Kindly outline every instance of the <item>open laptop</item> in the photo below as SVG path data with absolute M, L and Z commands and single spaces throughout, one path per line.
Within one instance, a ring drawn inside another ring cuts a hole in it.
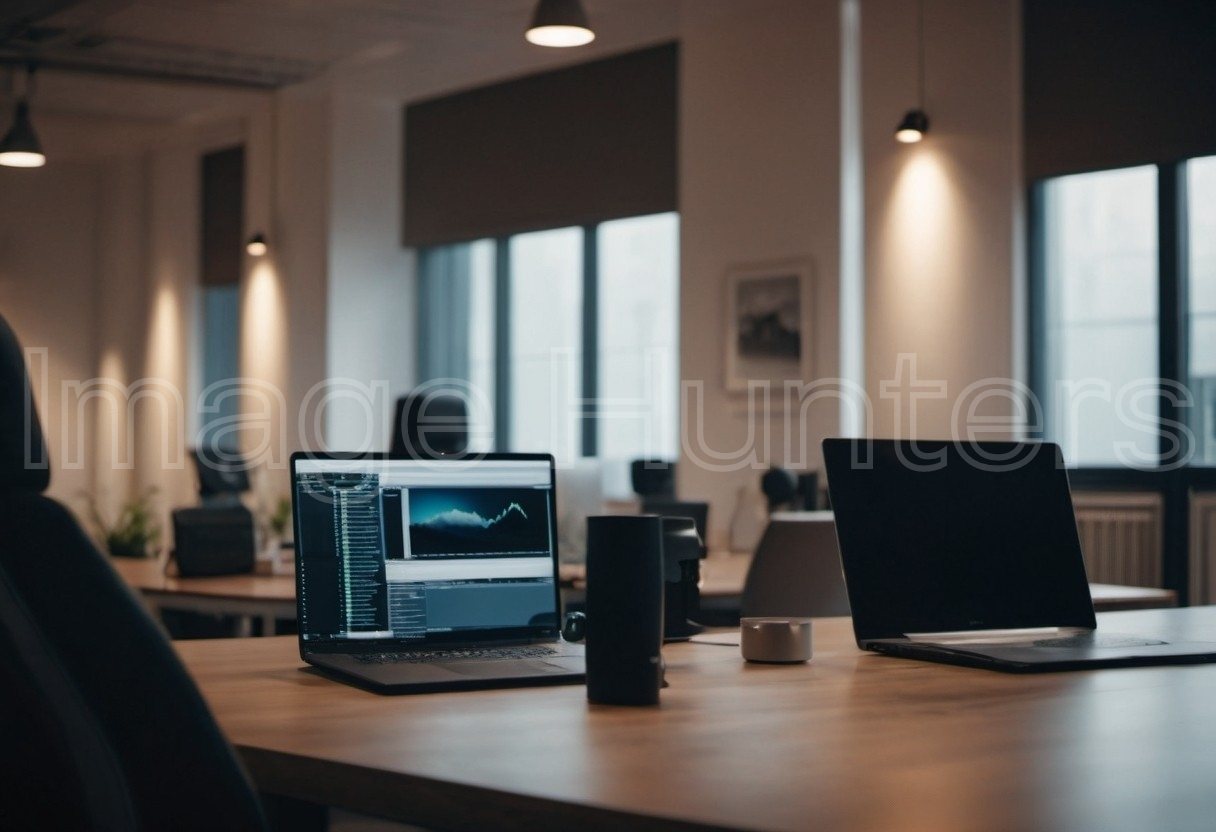
M 582 647 L 561 642 L 553 458 L 543 454 L 489 454 L 457 458 L 391 459 L 379 454 L 337 455 L 296 453 L 291 458 L 295 531 L 299 646 L 304 661 L 340 679 L 385 694 L 583 682 L 584 678 Z
M 1058 446 L 1049 443 L 975 442 L 827 439 L 823 449 L 842 562 L 858 647 L 892 655 L 1015 672 L 1036 672 L 1103 667 L 1216 662 L 1216 642 L 1171 642 L 1129 634 L 1098 633 L 1066 473 Z

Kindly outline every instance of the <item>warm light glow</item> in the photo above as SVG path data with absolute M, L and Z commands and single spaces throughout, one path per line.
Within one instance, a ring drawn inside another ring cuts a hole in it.
M 883 288 L 891 302 L 907 312 L 908 320 L 917 322 L 913 328 L 918 330 L 918 343 L 948 350 L 949 339 L 958 335 L 939 325 L 941 321 L 965 317 L 964 275 L 959 273 L 958 264 L 969 223 L 961 206 L 956 185 L 945 160 L 926 143 L 909 151 L 891 191 L 886 217 L 880 232 L 882 254 L 876 262 L 883 262 L 887 277 Z
M 919 142 L 923 139 L 924 135 L 920 130 L 912 129 L 901 129 L 896 132 L 896 140 L 903 143 L 914 143 Z
M 259 257 L 265 255 L 268 249 L 267 244 L 263 241 L 255 239 L 247 243 L 246 250 L 248 254 L 255 257 Z
M 44 166 L 46 162 L 46 158 L 44 154 L 31 152 L 19 151 L 8 151 L 6 152 L 0 152 L 0 165 L 12 167 L 31 168 Z
M 181 310 L 175 290 L 166 280 L 156 292 L 148 339 L 148 373 L 156 378 L 173 380 L 180 379 L 184 372 L 184 362 L 182 352 L 182 331 Z
M 528 29 L 525 34 L 526 39 L 531 43 L 542 46 L 563 48 L 580 46 L 592 42 L 595 38 L 595 34 L 589 29 L 583 27 L 560 25 L 549 25 Z
M 267 261 L 255 265 L 250 273 L 242 310 L 242 372 L 251 376 L 273 381 L 280 378 L 285 357 L 283 350 L 286 340 L 285 308 L 278 275 L 272 263 Z

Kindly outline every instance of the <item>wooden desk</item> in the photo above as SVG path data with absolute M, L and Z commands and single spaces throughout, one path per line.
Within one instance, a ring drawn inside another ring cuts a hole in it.
M 145 603 L 158 617 L 161 609 L 169 609 L 239 617 L 242 636 L 252 632 L 251 621 L 253 617 L 261 618 L 263 634 L 273 634 L 275 619 L 296 620 L 295 577 L 285 575 L 241 575 L 183 578 L 165 576 L 163 560 L 155 559 L 111 558 L 111 562 L 128 585 L 139 592 Z
M 612 829 L 643 830 L 733 829 L 764 830 L 1088 830 L 1115 832 L 1210 829 L 1216 810 L 1211 764 L 1216 755 L 1216 665 L 1112 670 L 1021 676 L 863 654 L 855 648 L 848 619 L 821 619 L 815 623 L 815 657 L 809 665 L 747 666 L 735 648 L 685 643 L 664 648 L 670 684 L 657 708 L 590 707 L 580 686 L 381 698 L 300 670 L 293 638 L 176 644 L 222 726 L 262 790 L 432 826 L 459 830 Z M 1216 640 L 1216 607 L 1101 614 L 1103 631 Z

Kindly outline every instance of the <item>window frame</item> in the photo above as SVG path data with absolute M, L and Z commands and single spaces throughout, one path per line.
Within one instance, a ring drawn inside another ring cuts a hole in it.
M 580 382 L 578 457 L 583 459 L 597 458 L 601 449 L 599 404 L 600 379 L 600 231 L 603 221 L 574 226 L 559 226 L 559 228 L 578 228 L 582 233 L 581 269 L 582 278 Z M 511 306 L 513 291 L 513 279 L 511 263 L 511 245 L 514 234 L 490 238 L 494 245 L 494 325 L 493 348 L 494 397 L 493 452 L 511 451 L 512 405 L 512 339 Z M 420 380 L 424 381 L 422 368 L 429 342 L 423 335 L 427 329 L 424 319 L 424 304 L 418 303 L 419 323 L 418 358 Z M 419 268 L 425 259 L 423 252 L 442 246 L 419 247 Z M 679 213 L 663 211 L 655 214 L 641 214 L 636 217 L 645 217 Z M 474 241 L 447 244 L 463 245 Z
M 1177 465 L 1191 451 L 1183 425 L 1190 426 L 1190 408 L 1176 405 L 1168 395 L 1159 397 L 1160 435 L 1160 466 L 1149 468 L 1079 465 L 1068 472 L 1072 487 L 1102 491 L 1153 491 L 1164 497 L 1162 585 L 1178 592 L 1180 606 L 1189 604 L 1190 493 L 1216 490 L 1216 466 Z M 1188 193 L 1187 158 L 1156 162 L 1158 255 L 1157 272 L 1158 315 L 1157 330 L 1159 379 L 1184 385 L 1189 384 L 1189 285 L 1190 281 Z M 1027 353 L 1030 389 L 1043 405 L 1044 423 L 1030 433 L 1036 438 L 1047 439 L 1047 416 L 1051 411 L 1052 380 L 1048 374 L 1047 237 L 1046 186 L 1051 177 L 1031 182 L 1027 196 Z M 1121 168 L 1071 172 L 1094 173 Z

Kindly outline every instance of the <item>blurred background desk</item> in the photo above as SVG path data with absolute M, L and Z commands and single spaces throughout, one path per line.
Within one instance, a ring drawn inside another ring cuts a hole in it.
M 1099 611 L 1111 611 L 1175 607 L 1178 603 L 1176 593 L 1172 590 L 1159 588 L 1128 586 L 1100 583 L 1091 583 L 1090 588 L 1095 609 Z M 701 562 L 701 595 L 707 598 L 718 598 L 741 595 L 752 557 L 745 553 L 714 553 Z
M 715 552 L 700 562 L 701 574 L 700 590 L 706 611 L 712 615 L 713 623 L 720 623 L 721 614 L 732 609 L 737 611 L 753 556 L 747 553 Z M 1112 611 L 1175 607 L 1178 603 L 1176 593 L 1169 589 L 1090 583 L 1090 589 L 1096 611 Z M 582 565 L 563 564 L 561 568 L 562 583 L 568 590 L 581 591 L 584 586 L 585 571 Z
M 163 559 L 112 558 L 111 563 L 127 584 L 140 594 L 146 606 L 160 619 L 163 609 L 238 617 L 238 635 L 253 635 L 253 619 L 261 621 L 261 634 L 274 635 L 275 620 L 296 620 L 296 593 L 294 576 L 249 574 L 207 577 L 178 578 L 165 575 Z

